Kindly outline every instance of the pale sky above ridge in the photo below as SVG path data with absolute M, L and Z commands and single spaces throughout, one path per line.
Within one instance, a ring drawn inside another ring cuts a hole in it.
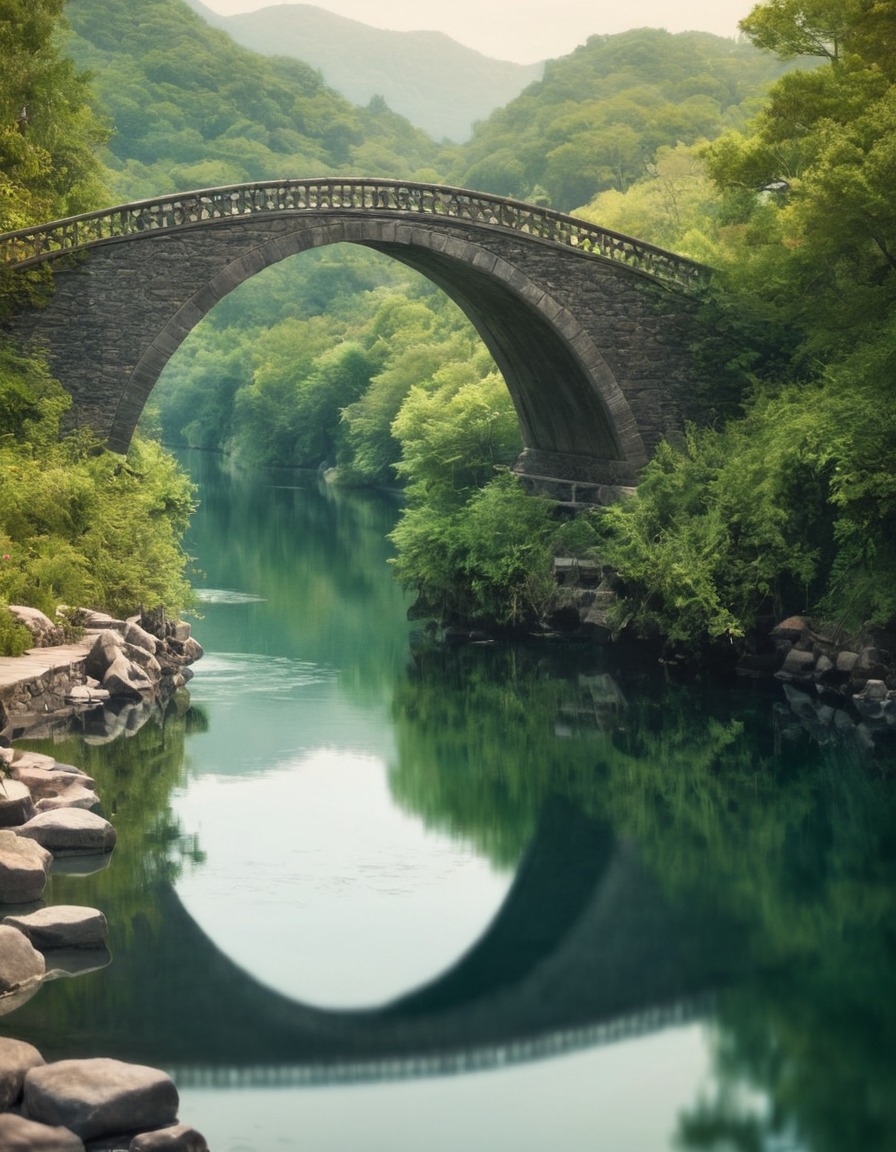
M 318 0 L 316 6 L 375 27 L 397 30 L 440 31 L 490 57 L 526 63 L 567 54 L 594 33 L 611 34 L 638 27 L 664 28 L 671 32 L 698 30 L 725 36 L 737 36 L 737 24 L 755 5 L 754 0 L 569 0 L 375 0 Z M 224 16 L 272 6 L 272 0 L 203 0 L 207 7 Z

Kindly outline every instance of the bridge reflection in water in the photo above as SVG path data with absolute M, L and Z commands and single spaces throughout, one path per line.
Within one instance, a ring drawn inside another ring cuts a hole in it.
M 434 981 L 378 1009 L 326 1010 L 296 1002 L 263 985 L 223 954 L 190 917 L 170 883 L 154 892 L 154 922 L 138 917 L 127 941 L 88 992 L 68 1002 L 62 1037 L 52 997 L 39 996 L 14 1017 L 15 1035 L 39 1044 L 48 1057 L 82 1056 L 89 1052 L 165 1066 L 182 1086 L 271 1087 L 397 1079 L 495 1068 L 637 1036 L 691 1020 L 708 1009 L 714 991 L 738 977 L 744 953 L 736 930 L 670 905 L 639 863 L 637 850 L 559 798 L 544 806 L 534 836 L 505 902 L 482 937 L 456 964 Z

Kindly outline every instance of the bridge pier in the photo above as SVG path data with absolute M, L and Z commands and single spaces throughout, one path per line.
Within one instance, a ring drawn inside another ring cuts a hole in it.
M 627 469 L 619 467 L 619 461 L 543 452 L 526 447 L 517 459 L 513 471 L 532 495 L 548 497 L 558 505 L 572 510 L 589 506 L 608 506 L 635 492 L 637 478 Z

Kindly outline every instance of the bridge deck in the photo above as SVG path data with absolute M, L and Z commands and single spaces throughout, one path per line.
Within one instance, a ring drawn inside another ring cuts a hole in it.
M 319 179 L 286 179 L 202 189 L 122 205 L 0 235 L 0 265 L 24 268 L 98 245 L 147 232 L 200 226 L 235 217 L 264 214 L 328 212 L 448 217 L 490 227 L 514 231 L 599 258 L 619 262 L 681 289 L 692 289 L 706 280 L 709 271 L 705 266 L 648 243 L 541 206 L 456 187 L 394 180 L 328 177 Z

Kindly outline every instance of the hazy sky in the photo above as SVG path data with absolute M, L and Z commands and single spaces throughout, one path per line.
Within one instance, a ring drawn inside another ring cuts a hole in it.
M 703 30 L 730 37 L 737 33 L 737 22 L 755 6 L 754 0 L 569 0 L 323 0 L 315 6 L 378 27 L 399 30 L 440 30 L 466 45 L 495 58 L 529 62 L 567 54 L 594 33 L 614 33 L 636 27 L 661 27 L 670 31 Z M 218 13 L 229 15 L 271 6 L 271 0 L 203 0 L 206 5 Z

